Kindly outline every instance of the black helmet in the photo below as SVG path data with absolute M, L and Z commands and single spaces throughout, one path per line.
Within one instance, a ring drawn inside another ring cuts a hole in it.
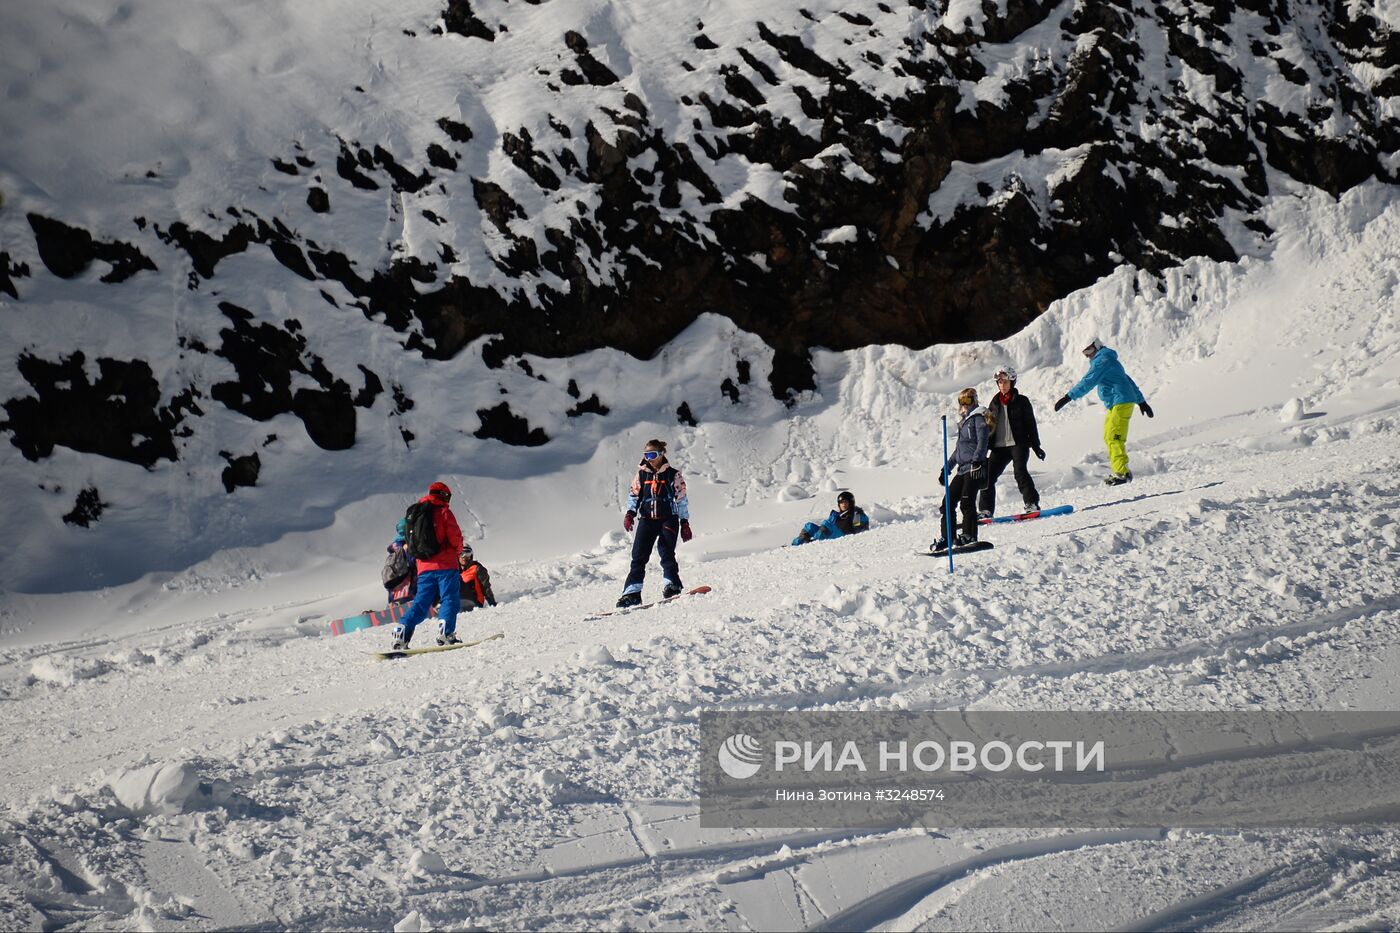
M 854 505 L 855 503 L 855 498 L 852 492 L 848 490 L 843 490 L 838 494 L 837 499 L 838 504 L 842 502 L 848 502 Z

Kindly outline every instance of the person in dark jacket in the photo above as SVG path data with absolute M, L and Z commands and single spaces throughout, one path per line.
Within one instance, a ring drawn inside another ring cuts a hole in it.
M 461 606 L 463 611 L 469 611 L 486 606 L 494 607 L 498 604 L 492 590 L 489 573 L 483 565 L 475 560 L 473 550 L 470 545 L 464 544 L 459 554 L 459 561 L 461 588 Z
M 865 512 L 856 505 L 853 493 L 846 489 L 838 495 L 837 506 L 821 524 L 807 522 L 791 543 L 795 546 L 808 543 L 814 540 L 828 540 L 862 532 L 869 528 L 870 522 Z
M 622 596 L 617 603 L 617 608 L 626 608 L 640 604 L 646 567 L 654 546 L 659 548 L 664 580 L 663 599 L 679 595 L 683 589 L 675 554 L 677 539 L 689 542 L 693 536 L 689 522 L 687 490 L 684 477 L 666 458 L 666 442 L 653 438 L 646 443 L 636 476 L 631 481 L 623 526 L 628 533 L 636 529 L 633 545 L 631 567 Z
M 975 388 L 962 389 L 958 397 L 960 418 L 955 449 L 940 474 L 939 483 L 948 485 L 948 496 L 940 504 L 940 538 L 929 547 L 935 551 L 948 547 L 947 534 L 948 523 L 946 508 L 949 499 L 958 502 L 962 512 L 961 530 L 951 544 L 957 548 L 978 541 L 978 527 L 975 497 L 985 482 L 990 428 L 987 410 L 979 406 Z
M 1008 366 L 998 370 L 995 375 L 998 391 L 989 402 L 987 409 L 994 421 L 989 444 L 986 486 L 979 496 L 979 518 L 989 518 L 994 514 L 996 499 L 995 485 L 1009 463 L 1013 465 L 1014 476 L 1027 513 L 1039 510 L 1039 495 L 1028 468 L 1029 455 L 1033 452 L 1043 462 L 1046 453 L 1041 449 L 1036 418 L 1030 400 L 1019 393 L 1015 387 L 1017 376 L 1015 369 Z
M 433 530 L 439 549 L 430 558 L 416 560 L 417 588 L 413 602 L 404 618 L 392 628 L 394 639 L 392 651 L 407 649 L 417 626 L 426 619 L 434 603 L 438 604 L 438 645 L 460 644 L 455 632 L 457 615 L 460 607 L 460 572 L 458 566 L 458 555 L 463 546 L 463 538 L 458 524 L 450 508 L 451 491 L 445 483 L 434 482 L 420 502 L 433 509 Z

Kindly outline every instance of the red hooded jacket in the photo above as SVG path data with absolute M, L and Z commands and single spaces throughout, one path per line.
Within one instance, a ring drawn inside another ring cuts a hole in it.
M 417 573 L 421 574 L 427 571 L 447 570 L 458 571 L 458 556 L 463 544 L 463 537 L 456 519 L 449 507 L 431 496 L 425 496 L 418 501 L 434 507 L 434 533 L 441 547 L 430 559 L 418 559 L 416 563 Z

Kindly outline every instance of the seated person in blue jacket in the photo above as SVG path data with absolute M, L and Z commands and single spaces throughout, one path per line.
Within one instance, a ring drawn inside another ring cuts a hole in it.
M 794 546 L 804 544 L 814 540 L 826 540 L 863 532 L 869 528 L 870 521 L 865 512 L 856 505 L 853 493 L 846 489 L 838 495 L 836 509 L 830 512 L 829 516 L 819 524 L 809 522 L 805 524 L 797 536 L 792 542 Z

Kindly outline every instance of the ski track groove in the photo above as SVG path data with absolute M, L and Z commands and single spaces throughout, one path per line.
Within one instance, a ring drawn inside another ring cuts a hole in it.
M 1142 829 L 1076 833 L 998 846 L 973 857 L 920 874 L 873 893 L 855 904 L 806 929 L 811 933 L 824 933 L 828 931 L 869 930 L 900 917 L 935 892 L 955 881 L 998 865 L 1092 847 L 1139 841 L 1157 841 L 1165 837 L 1165 829 Z

